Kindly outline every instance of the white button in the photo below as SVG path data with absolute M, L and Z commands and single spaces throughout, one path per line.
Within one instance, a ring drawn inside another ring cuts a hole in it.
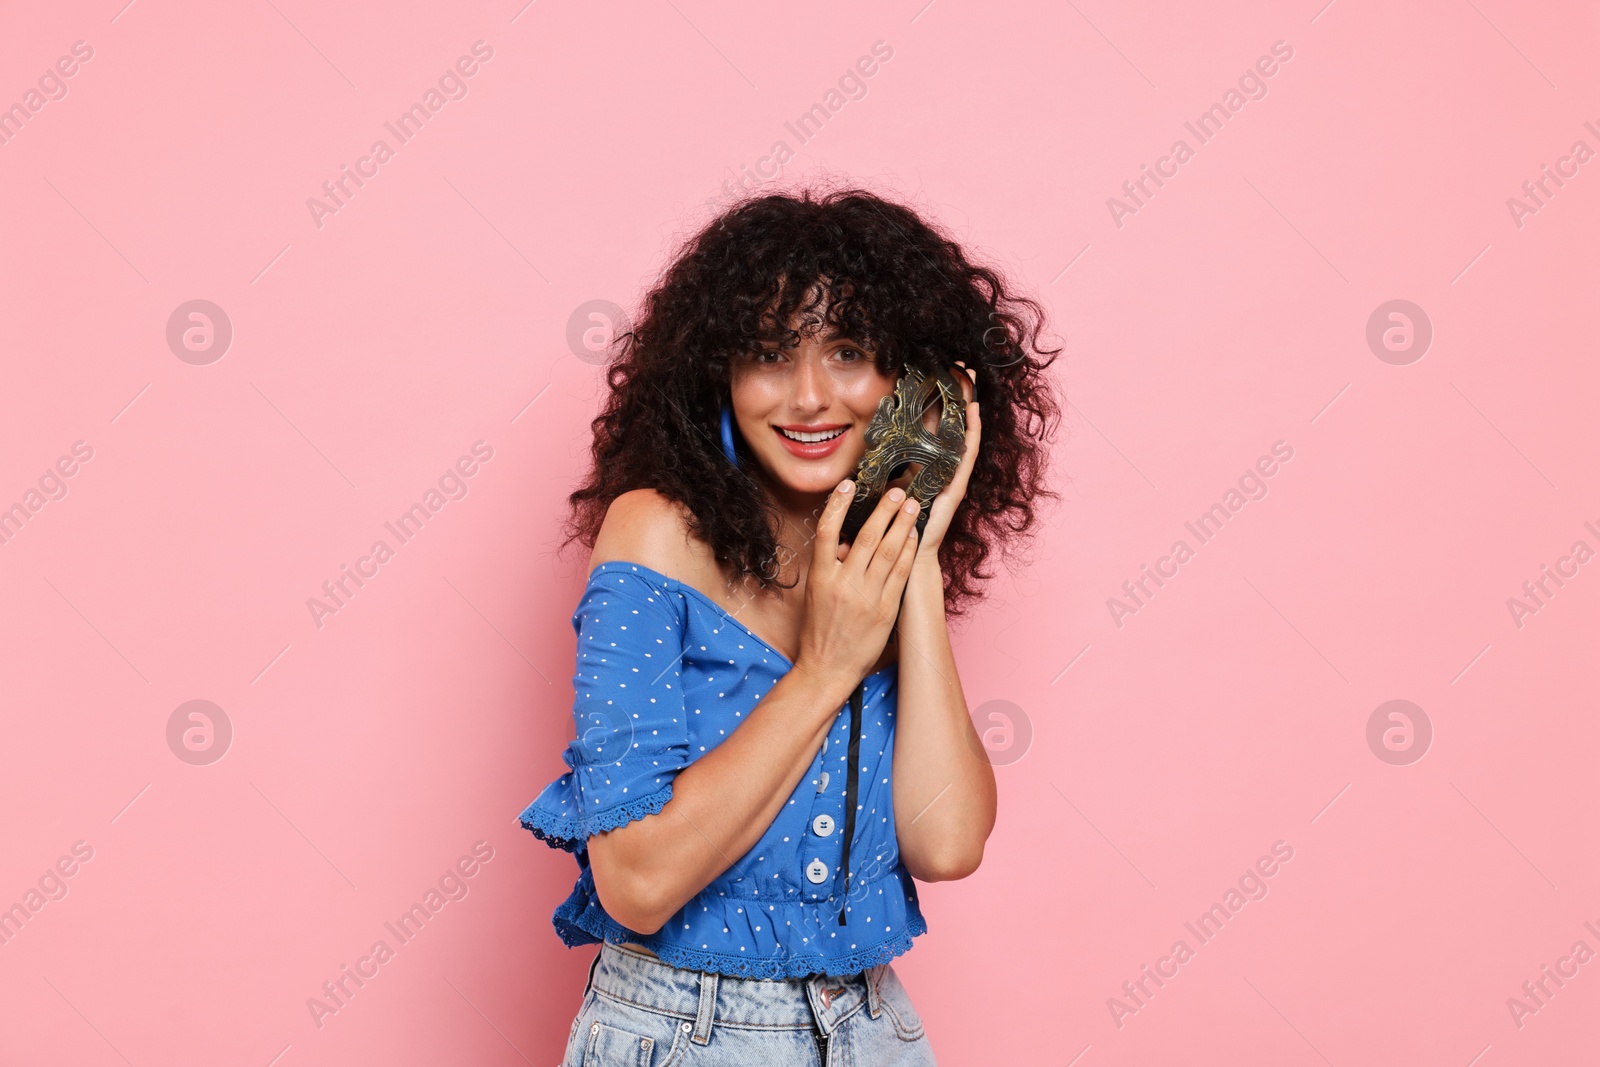
M 829 814 L 818 814 L 812 822 L 812 830 L 818 837 L 826 837 L 831 836 L 835 828 L 835 821 Z
M 827 880 L 829 873 L 828 867 L 819 859 L 814 859 L 807 867 L 805 873 L 808 880 L 813 884 L 820 884 Z
M 828 771 L 821 772 L 817 792 L 820 793 L 825 792 L 828 786 L 829 778 Z

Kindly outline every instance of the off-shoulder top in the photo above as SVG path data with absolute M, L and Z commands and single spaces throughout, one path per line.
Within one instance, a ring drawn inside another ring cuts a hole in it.
M 587 856 L 588 837 L 659 812 L 671 797 L 675 775 L 730 735 L 793 663 L 699 590 L 639 564 L 607 561 L 594 568 L 572 619 L 578 637 L 573 706 L 576 736 L 562 752 L 568 771 L 549 784 L 521 814 L 520 823 L 549 845 L 573 854 L 580 868 L 575 888 L 553 913 L 554 929 L 569 948 L 602 941 L 638 943 L 674 966 L 744 977 L 781 978 L 855 973 L 899 956 L 926 930 L 913 881 L 897 851 L 891 787 L 898 665 L 868 675 L 859 690 L 860 710 L 844 705 L 808 771 L 759 841 L 652 934 L 635 933 L 611 919 L 599 902 Z M 850 766 L 859 768 L 855 789 L 848 789 Z M 854 817 L 846 810 L 847 794 L 854 794 Z

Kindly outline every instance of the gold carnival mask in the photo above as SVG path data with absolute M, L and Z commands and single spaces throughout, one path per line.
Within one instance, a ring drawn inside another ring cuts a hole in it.
M 893 393 L 882 399 L 865 433 L 866 452 L 854 476 L 857 488 L 840 530 L 844 538 L 852 541 L 892 481 L 913 464 L 921 465 L 905 491 L 924 505 L 915 522 L 919 536 L 923 532 L 932 500 L 953 478 L 964 453 L 966 429 L 964 392 L 953 372 L 941 366 L 928 374 L 908 364 Z M 936 398 L 941 406 L 936 430 L 931 432 L 924 426 L 924 415 Z

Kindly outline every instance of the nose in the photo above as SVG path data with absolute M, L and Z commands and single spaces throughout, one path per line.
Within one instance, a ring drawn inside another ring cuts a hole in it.
M 831 381 L 820 360 L 808 355 L 797 360 L 796 369 L 791 381 L 790 406 L 797 412 L 811 415 L 826 410 L 831 404 Z

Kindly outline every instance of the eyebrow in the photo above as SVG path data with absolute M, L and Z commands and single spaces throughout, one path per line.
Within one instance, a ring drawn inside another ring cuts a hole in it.
M 817 334 L 817 339 L 822 342 L 848 341 L 860 347 L 865 348 L 869 347 L 868 343 L 862 338 L 843 332 L 835 327 L 831 327 L 825 332 Z M 800 335 L 805 336 L 803 330 Z

